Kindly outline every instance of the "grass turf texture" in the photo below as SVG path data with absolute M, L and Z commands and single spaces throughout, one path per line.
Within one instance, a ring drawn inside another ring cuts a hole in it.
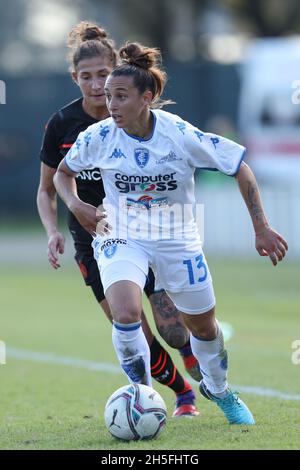
M 164 398 L 168 407 L 169 417 L 166 429 L 158 439 L 152 441 L 123 443 L 111 437 L 104 426 L 103 411 L 108 396 L 116 389 L 126 383 L 126 378 L 121 374 L 86 370 L 70 366 L 36 363 L 26 360 L 18 360 L 8 357 L 7 364 L 0 366 L 0 449 L 104 449 L 108 450 L 153 449 L 175 450 L 186 449 L 299 449 L 300 424 L 299 419 L 300 402 L 242 393 L 242 397 L 252 410 L 257 422 L 255 427 L 229 426 L 219 409 L 213 404 L 201 398 L 194 382 L 201 416 L 192 420 L 171 418 L 174 405 L 174 393 L 154 382 L 154 386 Z M 300 300 L 298 284 L 299 265 L 288 260 L 274 269 L 267 260 L 261 259 L 256 262 L 234 262 L 209 260 L 216 290 L 218 318 L 233 325 L 235 333 L 228 345 L 230 363 L 229 376 L 231 383 L 247 386 L 270 388 L 291 394 L 300 394 L 300 367 L 291 363 L 292 341 L 299 338 L 299 312 Z M 0 266 L 1 298 L 0 336 L 7 346 L 106 363 L 117 364 L 111 341 L 111 327 L 96 303 L 89 289 L 85 287 L 75 265 L 67 266 L 56 272 L 46 267 Z M 178 351 L 172 351 L 172 356 L 180 370 L 184 371 Z M 147 318 L 152 318 L 146 302 Z

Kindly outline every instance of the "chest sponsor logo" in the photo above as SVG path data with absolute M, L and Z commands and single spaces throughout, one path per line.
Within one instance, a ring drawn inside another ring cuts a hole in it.
M 127 198 L 127 208 L 130 209 L 138 209 L 147 210 L 155 208 L 162 208 L 168 206 L 168 199 L 167 197 L 157 198 L 152 198 L 152 197 L 148 195 L 144 195 L 137 199 Z
M 144 168 L 147 164 L 149 160 L 149 152 L 147 149 L 141 148 L 137 148 L 139 149 L 135 149 L 134 153 L 134 157 L 137 164 L 140 168 Z
M 176 172 L 171 173 L 162 175 L 162 174 L 152 176 L 142 175 L 126 175 L 119 173 L 115 173 L 115 185 L 120 193 L 139 192 L 151 192 L 155 191 L 159 192 L 166 191 L 171 191 L 177 189 L 177 181 L 175 178 Z

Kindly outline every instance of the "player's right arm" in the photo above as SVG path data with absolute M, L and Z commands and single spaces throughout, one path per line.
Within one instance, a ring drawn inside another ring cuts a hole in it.
M 69 169 L 64 160 L 60 164 L 54 177 L 54 183 L 58 193 L 68 208 L 74 215 L 84 229 L 92 235 L 95 235 L 97 224 L 102 217 L 96 207 L 84 202 L 78 197 L 76 183 L 75 181 L 76 173 Z
M 53 180 L 56 169 L 49 166 L 42 162 L 41 167 L 40 182 L 37 195 L 37 204 L 39 215 L 48 236 L 48 247 L 47 251 L 48 259 L 52 267 L 56 269 L 60 267 L 58 260 L 58 254 L 64 254 L 64 245 L 65 241 L 63 235 L 58 231 L 57 222 L 57 195 Z
M 64 236 L 59 232 L 57 224 L 57 196 L 55 187 L 53 182 L 53 178 L 59 163 L 61 159 L 61 155 L 59 149 L 61 129 L 61 119 L 56 112 L 49 120 L 46 127 L 40 154 L 41 164 L 40 181 L 37 196 L 37 204 L 40 217 L 48 237 L 48 247 L 47 251 L 48 259 L 53 268 L 56 269 L 61 266 L 58 261 L 58 254 L 64 254 Z
M 93 146 L 93 137 L 89 127 L 85 132 L 79 134 L 77 140 L 66 156 L 61 162 L 54 177 L 54 184 L 58 193 L 68 208 L 74 215 L 85 230 L 93 236 L 97 233 L 97 223 L 107 216 L 91 204 L 83 202 L 78 196 L 75 178 L 77 173 L 84 169 L 95 168 L 95 158 L 97 158 L 97 146 Z

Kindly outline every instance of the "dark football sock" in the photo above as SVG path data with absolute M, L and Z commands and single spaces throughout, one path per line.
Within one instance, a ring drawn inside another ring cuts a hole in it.
M 151 361 L 151 373 L 152 377 L 160 383 L 170 388 L 177 394 L 183 394 L 192 391 L 190 384 L 186 381 L 178 371 L 169 354 L 168 353 L 157 340 L 154 336 L 153 342 L 150 347 Z
M 191 349 L 190 340 L 189 338 L 187 342 L 183 347 L 182 347 L 178 349 L 180 353 L 183 357 L 185 357 L 189 356 L 193 354 Z

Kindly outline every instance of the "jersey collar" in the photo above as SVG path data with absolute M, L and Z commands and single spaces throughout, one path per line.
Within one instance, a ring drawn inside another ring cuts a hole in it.
M 149 138 L 145 139 L 138 137 L 134 135 L 128 133 L 123 129 L 122 129 L 125 133 L 127 135 L 131 138 L 136 140 L 139 142 L 147 142 L 151 140 L 154 134 L 156 126 L 157 119 L 155 113 L 152 113 L 154 112 L 150 110 L 150 112 L 153 117 L 153 125 L 152 132 Z

